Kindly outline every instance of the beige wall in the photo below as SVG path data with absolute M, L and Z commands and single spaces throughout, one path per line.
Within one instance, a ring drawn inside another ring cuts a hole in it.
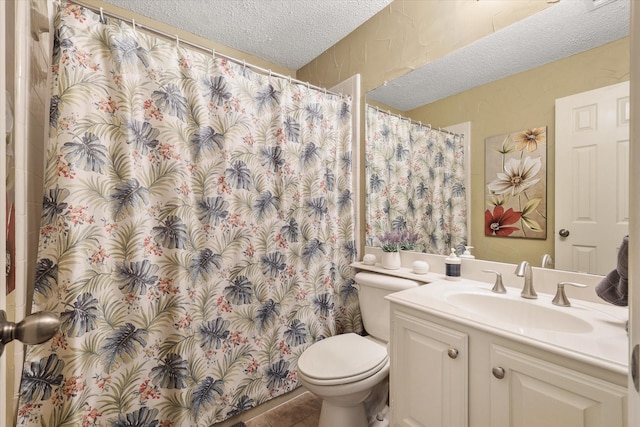
M 471 121 L 471 235 L 475 255 L 480 259 L 516 263 L 525 259 L 539 266 L 542 253 L 554 254 L 554 202 L 556 181 L 554 176 L 555 162 L 555 99 L 597 88 L 629 80 L 629 39 L 625 38 L 595 49 L 485 85 L 405 113 L 409 117 L 443 127 L 466 121 Z M 484 203 L 485 183 L 484 160 L 485 138 L 537 126 L 547 126 L 548 189 L 547 196 L 547 240 L 484 237 Z

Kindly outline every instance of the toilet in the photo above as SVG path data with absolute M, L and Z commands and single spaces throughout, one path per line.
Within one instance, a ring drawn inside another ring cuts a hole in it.
M 390 365 L 387 347 L 390 336 L 390 304 L 384 297 L 391 293 L 418 286 L 418 282 L 401 278 L 367 272 L 358 272 L 354 279 L 359 288 L 359 302 L 364 328 L 369 335 L 364 337 L 354 333 L 336 335 L 317 342 L 308 347 L 298 359 L 298 375 L 301 385 L 323 400 L 318 427 L 368 427 L 368 422 L 364 402 L 376 386 L 388 379 Z

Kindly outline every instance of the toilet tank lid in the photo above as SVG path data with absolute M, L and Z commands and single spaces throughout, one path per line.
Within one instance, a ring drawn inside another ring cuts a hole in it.
M 406 289 L 419 286 L 418 282 L 408 279 L 376 273 L 366 272 L 360 272 L 355 275 L 355 281 L 357 284 L 395 291 Z

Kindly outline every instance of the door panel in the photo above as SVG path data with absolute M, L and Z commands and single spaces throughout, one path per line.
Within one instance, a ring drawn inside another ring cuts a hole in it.
M 491 397 L 492 427 L 626 427 L 626 406 L 627 394 L 626 389 L 576 371 L 496 345 L 491 346 L 491 367 L 502 369 L 503 377 L 492 377 L 491 386 Z
M 640 136 L 640 89 L 638 83 L 640 79 L 640 64 L 638 60 L 640 56 L 640 3 L 632 1 L 631 6 L 631 102 L 631 111 L 632 115 L 631 126 L 631 132 L 633 143 L 630 148 L 630 209 L 633 214 L 630 221 L 629 258 L 629 266 L 630 282 L 636 285 L 630 287 L 629 305 L 630 309 L 629 329 L 631 358 L 632 362 L 630 371 L 635 373 L 629 380 L 629 426 L 640 426 L 640 286 L 637 285 L 640 275 L 640 217 L 638 213 L 640 209 L 640 146 L 637 141 Z
M 464 427 L 468 425 L 468 336 L 461 332 L 394 310 L 392 323 L 391 374 L 391 401 L 393 425 L 408 427 L 425 427 L 429 426 L 452 427 Z
M 628 234 L 629 218 L 629 135 L 630 112 L 629 81 L 556 100 L 556 169 L 555 173 L 556 187 L 555 247 L 556 267 L 560 269 L 605 275 L 616 267 L 617 251 L 624 236 Z
M 0 45 L 3 49 L 0 49 L 0 84 L 0 135 L 5 139 L 6 131 L 6 84 L 5 79 L 7 75 L 6 70 L 6 39 L 5 30 L 7 26 L 6 10 L 8 2 L 0 2 Z M 7 407 L 9 398 L 12 394 L 7 385 L 7 358 L 0 354 L 0 396 L 0 426 L 6 425 Z M 4 274 L 0 274 L 0 310 L 6 310 L 6 279 Z M 4 217 L 6 206 L 6 182 L 0 179 L 0 216 Z M 5 176 L 5 144 L 0 144 L 0 176 Z M 5 239 L 0 239 L 0 254 L 4 253 Z M 4 257 L 0 255 L 0 271 L 4 271 L 3 269 L 5 264 Z M 5 223 L 4 218 L 0 222 L 3 226 L 0 229 L 0 233 L 6 233 Z

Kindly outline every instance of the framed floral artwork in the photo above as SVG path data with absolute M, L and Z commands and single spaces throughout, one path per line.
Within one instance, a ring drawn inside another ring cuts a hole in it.
M 535 127 L 520 131 L 491 137 L 485 139 L 485 232 L 485 236 L 547 239 L 547 127 Z

